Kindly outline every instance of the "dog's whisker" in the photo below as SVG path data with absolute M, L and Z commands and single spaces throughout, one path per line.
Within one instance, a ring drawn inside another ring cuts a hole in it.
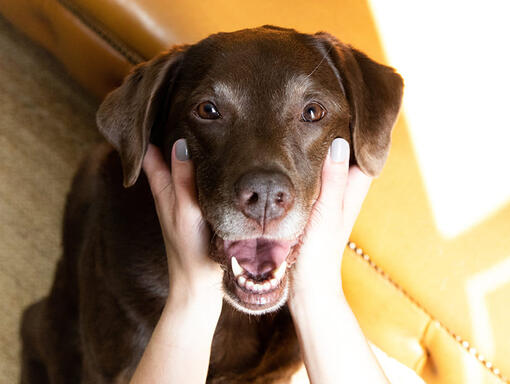
M 327 57 L 331 51 L 333 46 L 330 46 L 328 50 L 323 56 L 321 60 L 317 66 L 311 71 L 311 73 L 306 76 L 305 79 L 307 79 L 310 77 L 316 72 Z

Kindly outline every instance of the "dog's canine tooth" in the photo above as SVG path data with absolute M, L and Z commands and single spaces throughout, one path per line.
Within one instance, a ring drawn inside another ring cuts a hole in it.
M 243 269 L 239 264 L 234 255 L 231 259 L 231 266 L 235 277 L 237 277 L 243 274 Z
M 273 289 L 277 287 L 278 285 L 278 281 L 274 278 L 272 278 L 269 283 L 270 283 L 271 288 L 273 288 Z
M 279 282 L 283 277 L 286 271 L 287 266 L 287 262 L 285 261 L 283 261 L 281 265 L 278 268 L 273 274 L 274 278 L 275 279 Z

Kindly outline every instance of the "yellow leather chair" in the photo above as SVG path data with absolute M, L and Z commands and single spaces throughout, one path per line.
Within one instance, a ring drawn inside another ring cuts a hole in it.
M 490 216 L 459 235 L 446 237 L 437 227 L 411 138 L 404 105 L 403 112 L 394 130 L 393 143 L 388 162 L 381 176 L 374 182 L 346 249 L 342 271 L 345 293 L 367 337 L 381 349 L 417 372 L 428 383 L 510 383 L 510 204 L 503 205 Z M 380 62 L 387 61 L 369 3 L 363 0 L 288 1 L 246 1 L 220 0 L 213 2 L 174 0 L 170 2 L 159 0 L 17 0 L 0 2 L 0 12 L 18 28 L 52 52 L 82 85 L 98 97 L 102 97 L 119 83 L 132 66 L 177 43 L 194 42 L 212 33 L 270 24 L 295 28 L 304 32 L 327 31 L 358 48 Z

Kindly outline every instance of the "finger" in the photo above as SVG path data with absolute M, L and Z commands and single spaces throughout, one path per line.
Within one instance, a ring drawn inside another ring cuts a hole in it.
M 172 181 L 169 168 L 168 167 L 164 160 L 160 150 L 152 144 L 149 144 L 146 154 L 143 161 L 143 168 L 149 182 L 152 193 L 154 198 L 157 199 L 159 195 L 165 192 L 171 193 L 171 187 Z
M 326 159 L 323 165 L 322 171 L 321 190 L 318 200 L 320 206 L 325 206 L 327 210 L 330 210 L 337 215 L 341 212 L 344 193 L 348 175 L 349 163 L 349 145 L 347 141 L 341 138 L 336 138 L 332 143 Z
M 184 139 L 178 139 L 174 145 L 172 152 L 172 178 L 177 204 L 188 209 L 198 208 L 198 203 L 196 193 L 194 169 L 189 153 L 186 140 Z
M 180 139 L 176 141 L 172 150 L 172 173 L 173 187 L 175 192 L 176 214 L 177 219 L 175 223 L 177 232 L 182 233 L 183 238 L 188 240 L 187 248 L 192 254 L 199 255 L 207 253 L 210 240 L 210 236 L 209 229 L 204 220 L 198 204 L 193 163 L 190 159 L 187 143 L 185 139 Z
M 343 208 L 344 214 L 344 224 L 351 229 L 359 213 L 364 200 L 367 194 L 372 181 L 372 177 L 368 176 L 362 172 L 358 166 L 354 166 L 350 169 L 344 194 Z

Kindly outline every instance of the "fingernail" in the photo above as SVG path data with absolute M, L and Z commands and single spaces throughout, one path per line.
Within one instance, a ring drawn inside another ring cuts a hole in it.
M 349 153 L 349 144 L 345 139 L 341 138 L 338 138 L 334 139 L 331 145 L 330 152 L 331 158 L 333 162 L 340 163 L 345 161 Z
M 180 139 L 176 141 L 175 148 L 175 152 L 176 158 L 180 161 L 185 161 L 189 160 L 190 157 L 186 140 L 184 139 Z

